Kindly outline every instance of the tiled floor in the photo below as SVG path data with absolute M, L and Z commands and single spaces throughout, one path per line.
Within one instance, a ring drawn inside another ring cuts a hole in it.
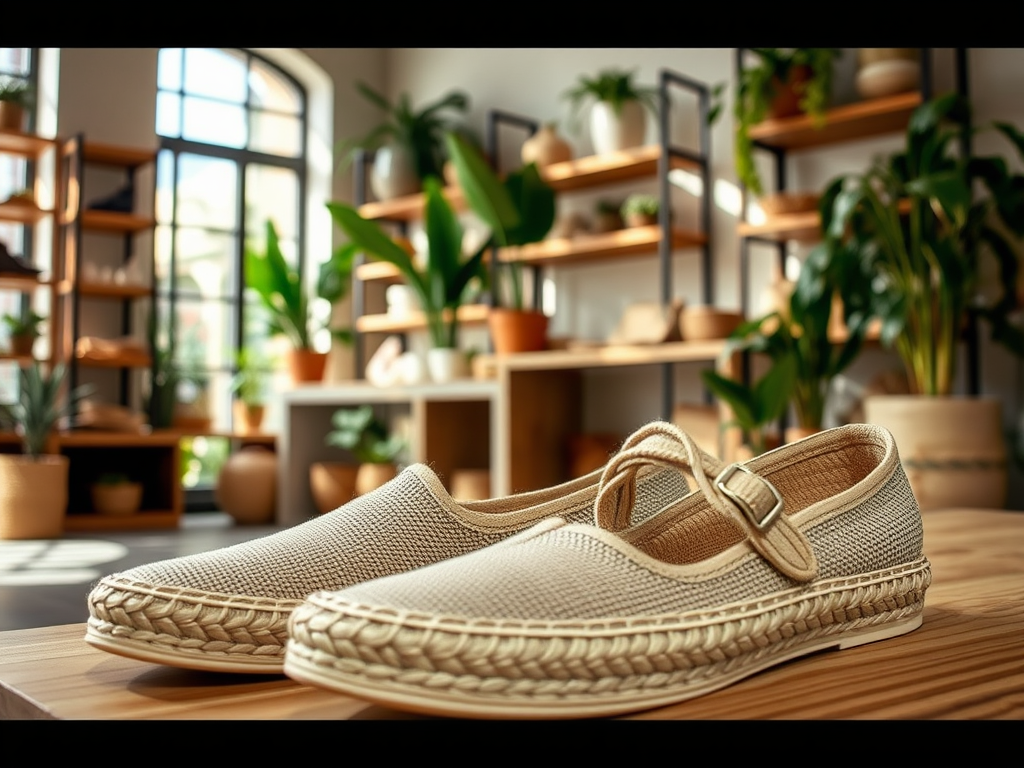
M 227 515 L 218 512 L 186 513 L 180 527 L 172 530 L 96 533 L 69 533 L 60 539 L 43 541 L 0 541 L 0 631 L 41 627 L 84 622 L 87 618 L 86 597 L 92 586 L 102 576 L 138 565 L 168 558 L 210 550 L 273 533 L 280 529 L 272 526 L 239 526 Z

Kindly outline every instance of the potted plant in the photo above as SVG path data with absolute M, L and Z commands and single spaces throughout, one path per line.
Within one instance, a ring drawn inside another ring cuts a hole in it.
M 328 353 L 314 348 L 315 326 L 314 304 L 298 270 L 288 264 L 280 248 L 278 235 L 273 221 L 268 219 L 266 223 L 266 245 L 262 251 L 247 247 L 245 253 L 245 278 L 247 287 L 255 291 L 263 306 L 269 314 L 269 330 L 272 335 L 285 335 L 292 346 L 288 359 L 288 366 L 294 383 L 322 380 Z M 316 297 L 332 305 L 343 298 L 350 288 L 356 248 L 350 244 L 335 249 L 330 258 L 320 266 L 316 286 Z M 343 340 L 349 337 L 343 332 L 331 335 Z
M 406 282 L 415 292 L 426 317 L 431 348 L 428 352 L 428 364 L 435 379 L 444 379 L 439 374 L 444 365 L 430 362 L 453 357 L 460 361 L 459 368 L 468 372 L 468 360 L 458 351 L 459 309 L 470 281 L 480 274 L 483 256 L 491 245 L 490 238 L 468 257 L 463 259 L 463 227 L 442 192 L 440 181 L 435 177 L 427 177 L 425 184 L 424 224 L 428 251 L 425 267 L 418 268 L 406 249 L 389 237 L 376 222 L 365 219 L 350 205 L 333 202 L 327 205 L 334 220 L 356 246 L 371 257 L 391 263 L 399 269 Z M 448 133 L 448 147 L 470 208 L 491 204 L 495 189 L 502 189 L 504 196 L 499 198 L 500 210 L 496 215 L 518 223 L 518 213 L 509 195 L 481 155 L 462 137 Z M 539 182 L 536 166 L 531 165 L 505 180 L 531 200 L 523 180 L 527 176 Z M 553 203 L 548 228 L 553 219 Z
M 895 436 L 921 506 L 1003 506 L 1006 490 L 1006 449 L 1002 438 L 1000 401 L 989 398 L 953 397 L 959 343 L 972 318 L 988 322 L 993 340 L 1024 356 L 1024 331 L 1009 320 L 1017 302 L 1016 288 L 1024 226 L 1024 174 L 1014 171 L 1024 154 L 1024 134 L 1006 121 L 979 127 L 972 126 L 970 103 L 957 94 L 947 94 L 920 105 L 911 116 L 903 149 L 872 164 L 865 172 L 838 176 L 827 188 L 820 207 L 828 255 L 871 278 L 873 289 L 862 302 L 845 304 L 847 322 L 868 314 L 880 318 L 882 343 L 896 351 L 907 373 L 912 395 L 899 398 L 868 397 L 865 406 L 868 420 L 889 427 Z M 984 130 L 993 130 L 1016 150 L 1012 159 L 1000 154 L 973 156 L 961 151 L 961 140 Z M 982 285 L 988 262 L 995 267 L 993 286 Z
M 641 86 L 634 83 L 635 72 L 614 68 L 599 71 L 596 77 L 581 75 L 575 86 L 564 92 L 563 97 L 570 102 L 570 124 L 577 124 L 580 109 L 588 102 L 593 102 L 590 117 L 590 134 L 595 154 L 602 155 L 642 145 L 646 134 L 646 109 L 655 115 L 657 111 L 657 88 L 650 86 Z
M 376 151 L 370 178 L 371 187 L 378 199 L 383 200 L 419 192 L 423 182 L 429 176 L 441 177 L 445 159 L 442 134 L 453 127 L 453 122 L 444 115 L 448 111 L 466 112 L 469 105 L 469 97 L 461 91 L 453 91 L 417 111 L 413 109 L 408 94 L 402 94 L 394 104 L 364 82 L 356 82 L 356 89 L 369 101 L 385 112 L 387 119 L 362 136 L 340 142 L 336 149 L 343 155 L 338 168 L 343 169 L 351 162 L 356 150 Z
M 748 385 L 725 376 L 713 370 L 705 369 L 701 373 L 704 384 L 713 395 L 728 405 L 732 418 L 720 426 L 723 430 L 730 427 L 739 428 L 743 434 L 743 441 L 737 461 L 761 454 L 778 443 L 778 437 L 770 431 L 770 427 L 782 416 L 788 406 L 796 375 L 794 358 L 787 356 L 775 361 L 761 379 Z
M 0 81 L 0 129 L 6 130 L 23 131 L 25 124 L 25 116 L 33 101 L 33 92 L 31 87 L 26 81 L 14 78 L 8 77 Z
M 177 364 L 178 371 L 172 420 L 172 426 L 177 429 L 199 433 L 208 432 L 212 421 L 209 402 L 209 391 L 210 377 L 204 366 L 204 346 L 199 336 L 196 326 L 192 326 L 182 340 L 182 348 Z
M 723 394 L 734 408 L 737 399 L 744 404 L 740 407 L 759 417 L 775 412 L 775 394 L 785 394 L 796 415 L 796 425 L 786 430 L 785 441 L 790 442 L 823 429 L 826 405 L 832 381 L 852 364 L 862 349 L 868 330 L 870 318 L 863 314 L 855 316 L 843 339 L 835 339 L 830 332 L 832 317 L 838 299 L 857 305 L 870 289 L 870 282 L 864 279 L 858 267 L 831 258 L 827 247 L 819 245 L 812 250 L 803 265 L 799 276 L 782 307 L 753 320 L 741 324 L 729 338 L 724 354 L 728 356 L 743 351 L 765 355 L 773 369 L 784 368 L 775 380 L 770 379 L 760 393 L 711 372 L 715 392 Z M 756 450 L 763 450 L 765 446 L 756 436 L 751 446 Z M 747 429 L 759 427 L 749 419 L 742 425 Z M 774 380 L 780 392 L 768 391 Z
M 250 347 L 245 347 L 238 351 L 236 358 L 236 372 L 231 381 L 230 387 L 233 397 L 233 414 L 237 431 L 245 435 L 259 433 L 265 413 L 266 385 L 268 377 L 272 369 L 270 362 L 256 350 Z
M 63 532 L 63 524 L 68 498 L 68 458 L 61 454 L 46 454 L 47 443 L 61 419 L 71 414 L 78 401 L 88 393 L 88 388 L 80 387 L 70 393 L 65 393 L 66 368 L 59 364 L 46 374 L 39 362 L 20 370 L 18 400 L 12 404 L 0 403 L 0 426 L 16 431 L 21 438 L 22 455 L 0 455 L 0 540 L 58 538 Z
M 736 171 L 740 182 L 754 195 L 764 194 L 763 186 L 755 162 L 752 139 L 749 134 L 750 128 L 768 118 L 781 118 L 803 113 L 811 117 L 817 126 L 823 125 L 826 107 L 831 94 L 835 60 L 843 54 L 839 48 L 750 48 L 757 61 L 740 69 L 734 103 L 735 131 L 734 153 Z
M 639 227 L 657 224 L 660 207 L 660 202 L 657 196 L 640 193 L 633 193 L 628 196 L 622 205 L 620 213 L 624 222 L 627 227 Z
M 342 489 L 340 497 L 330 498 L 323 493 L 317 494 L 319 508 L 322 512 L 329 511 L 355 497 L 369 492 L 379 487 L 397 475 L 397 458 L 406 445 L 399 436 L 390 434 L 385 423 L 375 415 L 371 405 L 337 409 L 332 416 L 332 429 L 325 438 L 325 445 L 339 447 L 349 451 L 358 465 L 349 491 L 344 480 L 337 486 Z M 311 475 L 315 494 L 326 487 Z M 332 464 L 322 463 L 317 472 L 330 473 Z
M 19 315 L 5 314 L 2 319 L 8 329 L 11 355 L 31 357 L 35 341 L 42 335 L 40 326 L 46 319 L 34 311 L 28 306 L 24 305 Z
M 600 199 L 595 203 L 594 210 L 595 220 L 594 218 L 593 232 L 600 233 L 614 231 L 621 229 L 625 226 L 621 213 L 622 202 L 605 199 Z
M 97 513 L 106 515 L 125 516 L 134 514 L 140 509 L 143 492 L 143 487 L 142 483 L 130 480 L 127 474 L 120 472 L 108 472 L 100 475 L 90 487 L 90 491 L 94 509 Z
M 544 240 L 555 221 L 555 192 L 541 177 L 536 164 L 528 164 L 500 179 L 480 152 L 456 135 L 447 135 L 448 146 L 468 207 L 491 229 L 486 246 L 497 246 L 509 252 L 516 247 Z M 502 306 L 502 280 L 496 280 L 493 289 L 493 306 L 487 318 L 495 351 L 500 354 L 540 350 L 546 348 L 548 317 L 538 308 L 526 309 L 524 298 L 521 263 L 512 255 L 509 260 L 495 262 L 495 276 L 507 278 L 511 306 Z

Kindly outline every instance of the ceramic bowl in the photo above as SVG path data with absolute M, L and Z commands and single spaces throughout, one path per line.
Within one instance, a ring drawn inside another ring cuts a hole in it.
M 855 86 L 858 93 L 863 99 L 872 99 L 918 89 L 920 81 L 920 66 L 919 62 L 900 59 L 891 59 L 870 64 L 860 69 L 855 77 Z

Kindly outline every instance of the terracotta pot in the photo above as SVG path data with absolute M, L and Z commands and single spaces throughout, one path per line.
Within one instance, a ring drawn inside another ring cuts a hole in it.
M 103 515 L 124 516 L 135 514 L 140 509 L 143 495 L 143 485 L 138 482 L 124 482 L 126 483 L 111 484 L 95 483 L 90 488 L 93 507 L 96 512 Z
M 557 134 L 556 127 L 547 123 L 523 143 L 521 151 L 521 158 L 524 165 L 534 162 L 540 167 L 571 160 L 573 156 L 572 148 L 567 141 Z
M 335 462 L 316 462 L 310 465 L 310 488 L 315 506 L 320 514 L 325 514 L 339 508 L 350 501 L 355 497 L 356 479 L 359 469 L 358 465 Z
M 802 113 L 799 103 L 804 94 L 797 89 L 811 78 L 812 70 L 805 65 L 790 68 L 786 82 L 784 82 L 775 77 L 772 82 L 775 88 L 775 96 L 768 108 L 768 117 L 775 119 L 797 115 Z
M 10 350 L 13 355 L 18 356 L 32 356 L 35 342 L 38 337 L 34 335 L 22 334 L 10 336 Z
M 291 349 L 287 355 L 287 365 L 293 384 L 318 382 L 322 381 L 326 366 L 327 354 L 304 349 Z
M 26 112 L 22 106 L 8 101 L 0 101 L 0 129 L 11 130 L 22 132 L 25 130 Z
M 63 535 L 64 518 L 68 502 L 68 457 L 60 455 L 43 455 L 34 460 L 20 455 L 0 455 L 0 540 L 53 539 Z
M 488 323 L 493 346 L 497 354 L 506 354 L 544 350 L 547 346 L 547 332 L 549 320 L 543 312 L 527 310 L 522 311 L 502 308 L 491 308 L 488 317 Z
M 725 339 L 744 321 L 741 313 L 721 310 L 710 306 L 694 305 L 683 309 L 680 315 L 680 334 L 683 341 Z
M 383 463 L 377 464 L 365 463 L 360 465 L 356 476 L 355 495 L 360 496 L 375 490 L 397 476 L 399 468 L 393 463 Z
M 627 227 L 631 228 L 655 225 L 658 223 L 658 214 L 652 214 L 631 212 L 624 216 L 624 222 Z
M 264 405 L 257 405 L 249 404 L 236 399 L 233 403 L 234 428 L 236 432 L 245 435 L 259 434 L 261 429 L 266 409 Z
M 641 102 L 634 100 L 623 102 L 621 113 L 617 114 L 609 103 L 601 101 L 595 103 L 591 109 L 590 127 L 591 139 L 595 154 L 604 155 L 643 145 L 646 133 L 646 112 Z
M 215 490 L 215 499 L 218 506 L 239 524 L 268 524 L 272 522 L 275 514 L 278 465 L 277 456 L 272 450 L 258 446 L 249 446 L 232 454 L 220 469 Z
M 902 463 L 922 511 L 943 508 L 1004 508 L 1008 487 L 1007 451 L 1002 432 L 1001 401 L 995 398 L 939 397 L 912 395 L 874 395 L 865 399 L 865 421 L 888 428 L 895 438 Z

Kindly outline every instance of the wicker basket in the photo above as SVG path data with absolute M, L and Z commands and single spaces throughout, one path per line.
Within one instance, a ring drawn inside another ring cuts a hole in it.
M 759 204 L 766 215 L 771 216 L 811 211 L 817 208 L 820 198 L 820 193 L 794 192 L 778 192 L 759 197 Z
M 20 455 L 0 456 L 0 540 L 53 539 L 63 535 L 64 517 L 68 502 L 68 457 L 58 455 L 43 455 L 34 460 Z

